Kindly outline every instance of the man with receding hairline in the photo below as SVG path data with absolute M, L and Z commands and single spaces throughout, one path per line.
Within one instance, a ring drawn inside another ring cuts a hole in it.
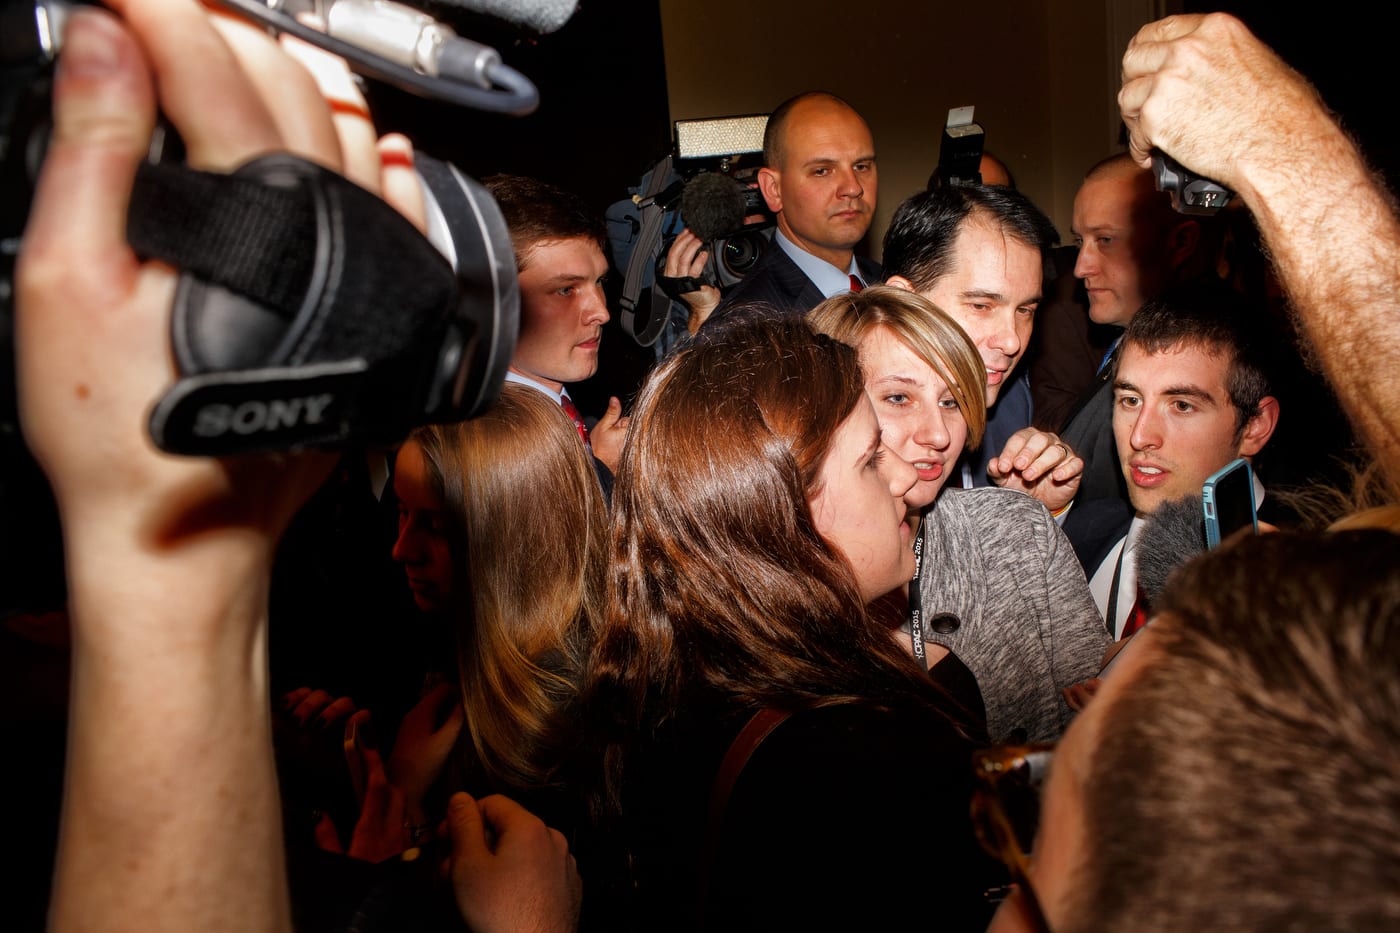
M 740 305 L 760 303 L 794 314 L 803 314 L 828 297 L 881 280 L 878 264 L 855 258 L 854 247 L 866 235 L 874 216 L 878 187 L 875 149 L 868 125 L 850 105 L 832 94 L 813 90 L 787 100 L 770 114 L 764 141 L 764 166 L 758 173 L 760 192 L 777 218 L 773 244 L 746 277 L 720 302 L 715 314 Z

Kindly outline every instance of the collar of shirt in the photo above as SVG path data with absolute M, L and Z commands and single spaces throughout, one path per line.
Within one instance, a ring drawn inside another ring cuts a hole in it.
M 1125 539 L 1125 545 L 1130 555 L 1136 547 L 1141 534 L 1146 524 L 1146 518 L 1135 515 L 1131 521 Z
M 1096 372 L 1100 375 L 1104 374 L 1105 370 L 1109 363 L 1113 358 L 1123 338 L 1123 334 L 1121 332 L 1111 343 L 1103 356 Z
M 504 381 L 524 385 L 535 389 L 553 398 L 556 403 L 562 405 L 562 398 L 565 393 L 557 392 L 545 385 L 513 370 L 508 370 Z
M 861 273 L 853 255 L 848 271 L 844 271 L 833 265 L 805 251 L 786 238 L 780 230 L 775 230 L 774 241 L 827 298 L 851 291 L 849 275 L 857 275 L 864 283 L 864 277 Z

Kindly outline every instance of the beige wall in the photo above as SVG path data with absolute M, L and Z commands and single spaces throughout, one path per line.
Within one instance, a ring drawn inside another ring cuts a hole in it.
M 672 120 L 766 112 L 788 96 L 809 89 L 826 89 L 850 101 L 871 125 L 879 157 L 881 197 L 869 248 L 878 256 L 879 240 L 896 205 L 923 186 L 937 161 L 941 129 L 950 107 L 974 105 L 989 148 L 1009 163 L 1020 187 L 1051 216 L 1068 243 L 1073 196 L 1085 167 L 1115 150 L 1117 59 L 1136 27 L 1155 17 L 1168 0 L 1009 0 L 987 3 L 950 3 L 877 0 L 838 3 L 825 0 L 660 0 Z

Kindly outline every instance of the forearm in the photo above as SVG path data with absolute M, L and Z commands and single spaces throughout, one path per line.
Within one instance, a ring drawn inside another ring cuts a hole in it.
M 687 293 L 684 297 L 684 302 L 688 310 L 687 330 L 692 335 L 696 334 L 700 328 L 709 318 L 718 305 L 721 297 L 718 289 L 706 287 L 694 293 Z
M 225 17 L 213 22 L 199 5 L 181 0 L 112 1 L 124 19 L 85 5 L 70 13 L 54 85 L 54 127 L 16 267 L 16 380 L 25 439 L 47 475 L 62 512 L 73 648 L 69 744 L 51 926 L 52 930 L 290 930 L 269 712 L 266 615 L 271 554 L 283 529 L 332 464 L 328 455 L 246 456 L 223 461 L 169 456 L 154 450 L 146 426 L 149 410 L 175 377 L 170 346 L 171 269 L 133 255 L 124 234 L 134 171 L 148 149 L 158 105 L 183 138 L 191 167 L 222 171 L 267 151 L 293 151 L 378 189 L 364 159 L 372 156 L 372 134 L 338 125 L 313 77 L 260 30 Z M 345 87 L 333 91 L 339 101 L 358 94 L 344 69 Z
M 290 910 L 285 881 L 280 811 L 271 747 L 265 616 L 267 580 L 260 549 L 243 542 L 204 540 L 161 554 L 86 553 L 70 545 L 70 591 L 74 635 L 68 772 L 51 925 L 53 930 L 290 930 Z
M 1400 225 L 1383 184 L 1374 180 L 1360 153 L 1339 127 L 1319 114 L 1322 124 L 1305 136 L 1307 157 L 1242 167 L 1241 195 L 1254 213 L 1278 274 L 1303 329 L 1346 411 L 1393 483 L 1400 487 L 1400 382 L 1390 376 L 1400 370 Z

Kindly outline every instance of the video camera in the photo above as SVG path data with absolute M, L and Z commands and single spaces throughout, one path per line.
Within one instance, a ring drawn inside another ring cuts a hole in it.
M 204 173 L 186 166 L 178 136 L 158 129 L 148 161 L 138 172 L 128 219 L 128 240 L 139 255 L 165 260 L 181 272 L 170 326 L 179 378 L 152 407 L 148 430 L 158 447 L 175 454 L 211 456 L 297 448 L 395 444 L 417 425 L 463 420 L 483 411 L 496 401 L 517 339 L 519 307 L 513 248 L 504 219 L 488 191 L 452 166 L 415 152 L 429 219 L 427 238 L 388 205 L 333 173 L 286 154 L 262 157 L 229 174 Z M 535 110 L 539 95 L 531 81 L 503 64 L 494 49 L 467 40 L 417 9 L 381 0 L 217 0 L 219 5 L 342 56 L 360 76 L 388 82 L 406 91 L 469 107 L 521 115 Z M 52 70 L 73 0 L 22 0 L 0 10 L 0 434 L 17 439 L 13 359 L 14 265 L 51 126 Z M 567 19 L 575 4 L 549 0 L 553 29 Z M 313 12 L 326 24 L 323 32 L 295 18 Z M 518 15 L 533 16 L 530 3 Z
M 733 285 L 749 273 L 770 242 L 775 219 L 758 188 L 757 173 L 762 166 L 763 133 L 767 122 L 767 115 L 677 121 L 675 125 L 676 168 L 686 181 L 679 198 L 680 219 L 701 239 L 711 244 L 712 284 L 723 289 Z
M 614 203 L 607 211 L 610 245 L 614 264 L 625 273 L 620 303 L 622 328 L 642 346 L 654 346 L 659 359 L 686 335 L 689 312 L 679 296 L 707 285 L 725 290 L 743 280 L 770 246 L 776 220 L 759 191 L 756 174 L 761 167 L 766 114 L 675 121 L 673 150 L 646 172 L 631 197 Z M 706 244 L 710 257 L 700 277 L 666 277 L 665 256 L 675 238 L 687 227 Z

